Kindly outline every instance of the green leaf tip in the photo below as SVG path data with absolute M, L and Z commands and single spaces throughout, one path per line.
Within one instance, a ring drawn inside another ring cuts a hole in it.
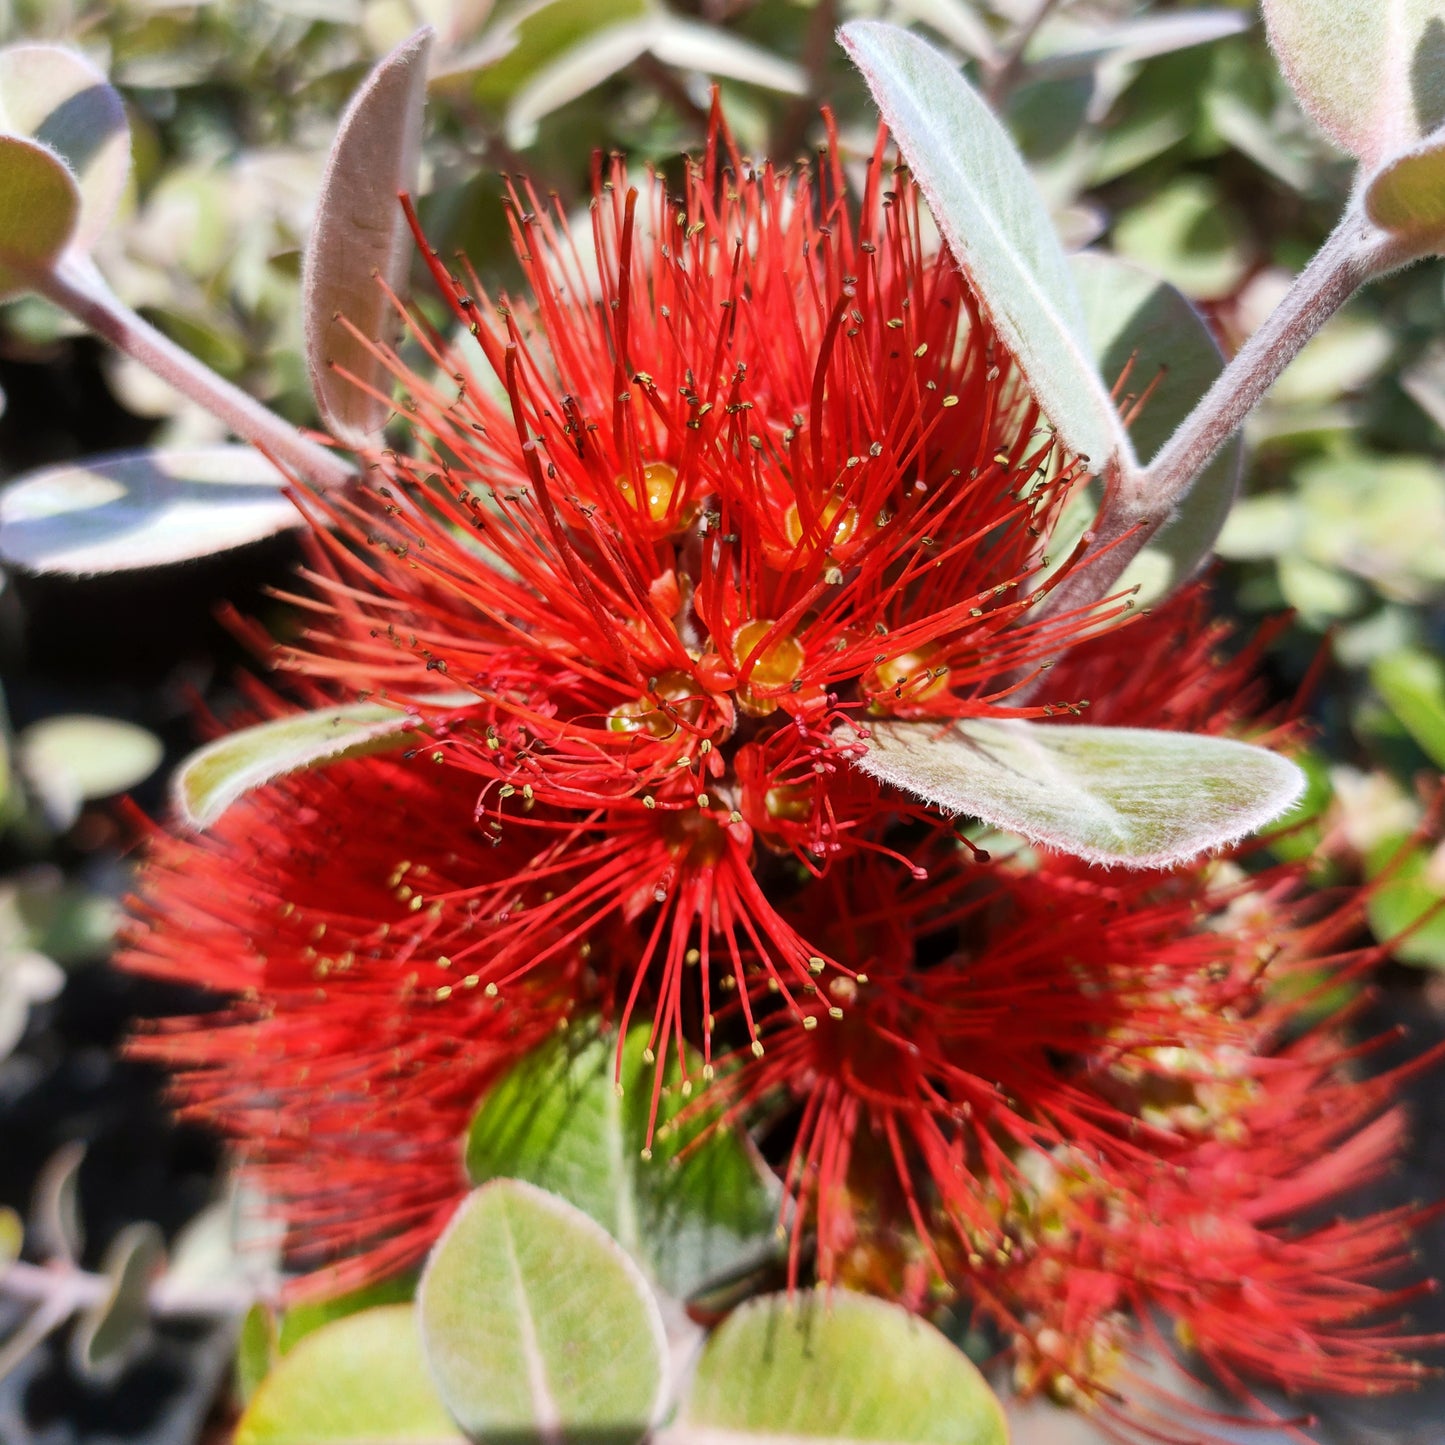
M 216 822 L 233 803 L 257 787 L 301 769 L 390 746 L 400 746 L 407 734 L 423 726 L 419 715 L 385 704 L 354 704 L 291 715 L 264 722 L 227 735 L 193 753 L 178 769 L 172 784 L 173 801 L 180 818 L 191 827 L 203 829 Z

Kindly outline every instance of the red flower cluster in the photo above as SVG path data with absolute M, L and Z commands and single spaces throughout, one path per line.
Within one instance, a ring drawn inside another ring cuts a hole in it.
M 1048 555 L 1058 515 L 1078 482 L 951 259 L 927 251 L 912 185 L 873 154 L 860 209 L 849 204 L 836 145 L 813 176 L 750 166 L 721 132 L 676 196 L 657 178 L 639 195 L 618 164 L 598 173 L 587 245 L 525 190 L 511 194 L 512 227 L 530 295 L 499 301 L 431 266 L 489 369 L 480 376 L 423 326 L 434 378 L 390 361 L 409 389 L 419 454 L 375 457 L 375 489 L 346 501 L 315 499 L 306 641 L 282 658 L 328 696 L 389 698 L 425 719 L 422 745 L 305 772 L 255 791 L 203 836 L 161 835 L 151 849 L 128 965 L 227 993 L 225 1012 L 166 1026 L 143 1049 L 173 1067 L 185 1109 L 234 1135 L 309 1262 L 341 1256 L 328 1287 L 375 1276 L 419 1257 L 464 1187 L 457 1138 L 496 1073 L 572 1014 L 650 1015 L 658 1064 L 684 1038 L 702 1045 L 705 1099 L 763 1130 L 795 1202 L 791 1272 L 888 1292 L 922 1309 L 951 1292 L 975 1299 L 1014 1343 L 1024 1386 L 1107 1402 L 1117 1362 L 1156 1309 L 1179 1320 L 1179 1340 L 1227 1380 L 1242 1372 L 1278 1383 L 1361 1387 L 1409 1373 L 1369 1281 L 1397 1254 L 1409 1222 L 1393 1216 L 1292 1235 L 1288 1213 L 1324 1201 L 1381 1163 L 1395 1137 L 1389 1082 L 1357 1083 L 1338 1031 L 1274 989 L 1281 972 L 1355 979 L 1366 961 L 1326 957 L 1287 875 L 1246 881 L 1215 862 L 1166 874 L 1107 875 L 1033 852 L 991 863 L 946 820 L 853 767 L 869 719 L 1005 716 L 1220 731 L 1253 725 L 1252 653 L 1225 662 L 1200 589 L 1122 627 L 1123 598 L 1075 613 L 1050 610 L 1050 589 L 1086 559 Z M 1218 1241 L 1210 1273 L 1191 1267 L 1201 1240 Z

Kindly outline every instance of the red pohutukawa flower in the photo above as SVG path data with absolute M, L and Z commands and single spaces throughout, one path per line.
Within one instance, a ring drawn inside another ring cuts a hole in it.
M 649 1017 L 658 1066 L 682 1038 L 702 1045 L 706 1105 L 759 1130 L 794 1201 L 790 1273 L 889 1292 L 921 1309 L 958 1294 L 975 1299 L 1014 1346 L 1024 1385 L 1108 1403 L 1132 1316 L 1172 1315 L 1184 1344 L 1222 1377 L 1313 1384 L 1316 1354 L 1347 1390 L 1406 1375 L 1388 1317 L 1405 1299 L 1369 1290 L 1405 1235 L 1396 1216 L 1290 1234 L 1287 1214 L 1326 1201 L 1382 1160 L 1394 1137 L 1388 1083 L 1357 1084 L 1337 1028 L 1311 1023 L 1309 990 L 1282 1004 L 1273 982 L 1283 971 L 1354 980 L 1365 962 L 1321 957 L 1338 935 L 1305 926 L 1293 875 L 1246 879 L 1223 864 L 1116 876 L 1034 850 L 993 861 L 927 805 L 892 791 L 853 766 L 869 720 L 1010 717 L 1259 734 L 1255 649 L 1222 660 L 1225 638 L 1200 587 L 1127 624 L 1121 597 L 1076 612 L 1050 608 L 1053 586 L 1089 560 L 1051 555 L 1051 534 L 1083 468 L 1059 448 L 951 258 L 926 250 L 913 186 L 875 151 L 855 208 L 833 146 L 816 174 L 750 166 L 720 131 L 675 196 L 659 178 L 634 191 L 619 164 L 599 169 L 585 242 L 525 188 L 509 196 L 528 295 L 497 301 L 429 259 L 484 365 L 482 374 L 418 321 L 435 378 L 387 357 L 408 387 L 419 452 L 375 455 L 369 492 L 304 502 L 314 519 L 306 636 L 282 661 L 332 698 L 384 698 L 417 710 L 421 743 L 297 774 L 253 791 L 204 836 L 158 836 L 143 881 L 128 966 L 224 991 L 223 1013 L 167 1024 L 142 1047 L 174 1068 L 184 1108 L 230 1132 L 284 1215 L 303 1263 L 343 1258 L 329 1285 L 365 1279 L 418 1258 L 465 1187 L 457 1139 L 496 1074 L 574 1013 Z M 1222 1240 L 1212 1274 L 1189 1268 L 1202 1238 Z

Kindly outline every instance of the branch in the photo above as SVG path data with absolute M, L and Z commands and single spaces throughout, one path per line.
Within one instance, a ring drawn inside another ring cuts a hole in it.
M 183 350 L 116 298 L 92 264 L 67 260 L 53 271 L 33 280 L 36 290 L 116 348 L 195 401 L 298 478 L 321 488 L 339 487 L 352 479 L 355 474 L 335 453 L 304 438 L 296 428 Z

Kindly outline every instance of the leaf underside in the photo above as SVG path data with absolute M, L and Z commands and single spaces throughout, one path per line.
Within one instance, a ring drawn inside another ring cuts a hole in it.
M 1093 862 L 1141 868 L 1167 867 L 1234 842 L 1285 812 L 1303 793 L 1305 777 L 1295 764 L 1265 749 L 1237 741 L 1188 733 L 994 719 L 969 719 L 947 726 L 926 722 L 870 722 L 867 748 L 856 764 L 872 777 L 924 798 L 947 812 L 975 817 L 1040 844 Z M 846 726 L 835 735 L 841 743 L 857 738 Z

